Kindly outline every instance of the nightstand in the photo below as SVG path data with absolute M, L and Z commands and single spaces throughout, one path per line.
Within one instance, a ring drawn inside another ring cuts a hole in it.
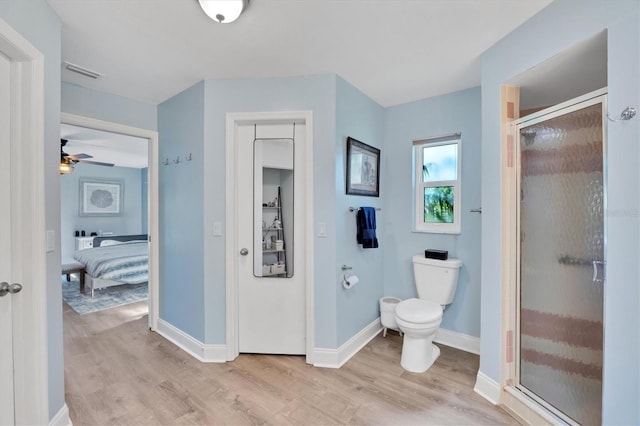
M 81 250 L 88 249 L 93 247 L 93 241 L 94 237 L 76 237 L 75 240 L 75 250 Z

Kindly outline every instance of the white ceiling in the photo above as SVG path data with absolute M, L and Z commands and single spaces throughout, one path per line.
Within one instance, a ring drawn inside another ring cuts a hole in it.
M 68 141 L 64 148 L 64 152 L 70 155 L 87 154 L 94 157 L 86 160 L 115 164 L 120 167 L 142 168 L 147 167 L 148 161 L 148 140 L 143 138 L 136 137 L 112 133 L 65 124 L 61 124 L 61 138 L 67 139 Z
M 238 21 L 230 24 L 219 24 L 206 17 L 195 0 L 47 0 L 62 20 L 62 59 L 105 74 L 99 80 L 92 80 L 61 68 L 63 81 L 138 100 L 158 104 L 203 79 L 216 78 L 252 78 L 333 73 L 338 74 L 383 106 L 391 106 L 476 86 L 480 83 L 479 55 L 497 41 L 552 1 L 545 0 L 253 0 Z

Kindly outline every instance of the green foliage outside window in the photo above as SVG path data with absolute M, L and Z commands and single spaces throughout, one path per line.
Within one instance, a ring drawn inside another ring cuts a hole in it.
M 442 187 L 430 187 L 424 188 L 424 221 L 427 223 L 453 223 L 454 219 L 454 192 L 452 186 L 444 186 Z

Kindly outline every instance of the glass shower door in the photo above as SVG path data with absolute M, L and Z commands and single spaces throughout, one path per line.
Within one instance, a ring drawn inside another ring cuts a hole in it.
M 602 387 L 604 251 L 605 247 L 603 150 L 604 146 L 603 116 L 604 95 L 518 125 L 519 145 L 519 258 L 517 372 L 517 388 L 566 421 L 584 424 L 597 424 L 601 423 Z

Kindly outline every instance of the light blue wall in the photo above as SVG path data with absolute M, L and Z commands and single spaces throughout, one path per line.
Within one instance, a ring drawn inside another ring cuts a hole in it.
M 378 197 L 371 197 L 347 195 L 345 190 L 346 162 L 346 140 L 349 136 L 367 144 L 382 150 L 381 155 L 381 183 L 388 178 L 385 168 L 388 151 L 383 148 L 383 133 L 384 109 L 378 104 L 341 78 L 337 76 L 336 82 L 335 191 L 336 268 L 333 286 L 336 292 L 337 332 L 337 343 L 338 347 L 356 334 L 379 316 L 379 300 L 383 295 L 384 282 L 383 277 L 387 250 L 386 207 L 376 214 L 379 249 L 363 249 L 356 241 L 356 214 L 348 211 L 349 207 L 371 206 L 383 208 L 383 201 L 390 197 L 384 185 Z M 348 290 L 344 289 L 342 285 L 343 273 L 339 267 L 342 263 L 354 267 L 348 274 L 356 274 L 360 279 L 360 283 Z
M 62 82 L 62 103 L 61 108 L 64 112 L 135 127 L 151 130 L 157 130 L 158 124 L 157 109 L 155 105 L 75 85 L 70 83 Z
M 381 213 L 385 232 L 384 273 L 385 295 L 403 298 L 417 297 L 411 259 L 413 255 L 423 254 L 426 248 L 448 250 L 450 258 L 460 258 L 463 263 L 454 300 L 445 310 L 441 327 L 447 329 L 476 337 L 480 336 L 480 215 L 468 211 L 480 206 L 480 161 L 481 131 L 480 88 L 474 88 L 388 108 L 385 112 L 384 149 L 383 156 L 386 162 L 383 179 L 385 192 L 384 209 Z M 412 208 L 413 195 L 412 186 L 412 140 L 448 134 L 462 132 L 462 168 L 461 191 L 462 195 L 461 234 L 453 235 L 412 232 L 413 219 Z
M 480 92 L 478 88 L 385 110 L 341 78 L 329 75 L 285 78 L 241 80 L 209 80 L 204 83 L 204 135 L 198 147 L 200 84 L 160 105 L 161 159 L 193 153 L 195 159 L 204 151 L 204 168 L 202 177 L 193 176 L 189 193 L 183 191 L 189 185 L 161 179 L 161 191 L 166 200 L 161 202 L 161 221 L 165 250 L 176 244 L 188 260 L 161 252 L 163 271 L 174 274 L 188 265 L 191 271 L 198 270 L 202 258 L 204 271 L 203 288 L 194 289 L 196 294 L 204 293 L 204 344 L 224 344 L 226 340 L 225 263 L 227 254 L 224 237 L 213 236 L 213 223 L 225 223 L 225 156 L 226 114 L 230 112 L 311 110 L 314 115 L 314 178 L 315 226 L 322 221 L 327 227 L 327 238 L 315 237 L 315 276 L 316 348 L 337 348 L 378 316 L 378 300 L 382 295 L 415 296 L 410 259 L 427 246 L 447 249 L 465 261 L 455 302 L 445 315 L 445 326 L 451 330 L 479 336 L 479 216 L 463 213 L 463 233 L 459 236 L 439 236 L 411 233 L 411 139 L 451 132 L 463 131 L 463 210 L 467 211 L 480 205 L 479 184 Z M 382 149 L 381 198 L 345 196 L 345 160 L 347 135 Z M 383 209 L 378 214 L 380 249 L 364 250 L 355 243 L 355 214 L 348 212 L 348 206 L 372 205 Z M 175 303 L 175 298 L 165 293 L 161 301 L 161 318 L 197 338 L 191 331 L 202 328 L 200 307 L 186 316 L 184 310 L 194 308 L 188 302 Z M 188 249 L 180 242 L 178 217 L 168 219 L 166 209 L 169 204 L 178 208 L 180 219 L 191 225 L 193 243 Z M 359 285 L 346 292 L 341 285 L 341 264 L 349 264 L 361 279 Z M 201 181 L 204 186 L 204 218 L 196 205 Z M 171 165 L 160 169 L 163 176 L 182 167 Z M 172 198 L 179 190 L 184 192 L 178 202 Z M 167 275 L 162 275 L 163 286 L 168 286 Z M 199 253 L 199 239 L 203 239 L 203 251 Z
M 60 233 L 60 212 L 59 203 L 60 191 L 58 175 L 59 149 L 60 75 L 61 28 L 57 16 L 44 0 L 0 0 L 0 17 L 16 30 L 42 53 L 45 61 L 44 66 L 45 77 L 44 86 L 44 136 L 45 146 L 44 150 L 45 166 L 45 225 L 47 230 L 54 230 L 58 237 Z M 64 380 L 61 289 L 60 282 L 60 246 L 58 241 L 55 250 L 46 254 L 47 270 L 47 327 L 48 341 L 47 345 L 48 371 L 49 417 L 56 415 L 64 405 Z
M 213 222 L 221 222 L 224 230 L 225 216 L 225 172 L 226 114 L 230 112 L 313 111 L 314 139 L 314 208 L 315 222 L 327 223 L 328 238 L 315 238 L 315 297 L 316 347 L 336 348 L 336 328 L 335 273 L 336 268 L 335 197 L 333 178 L 335 171 L 335 76 L 323 75 L 318 76 L 236 80 L 208 80 L 205 84 L 205 134 L 204 143 L 206 168 L 204 172 L 205 222 L 204 231 L 205 287 L 206 343 L 222 344 L 226 341 L 225 278 L 225 261 L 227 254 L 224 237 L 213 237 Z
M 500 256 L 501 229 L 500 225 L 500 85 L 514 77 L 579 42 L 604 30 L 608 30 L 608 109 L 613 116 L 618 116 L 625 106 L 640 106 L 640 25 L 639 2 L 635 0 L 556 0 L 482 55 L 482 208 L 482 310 L 480 371 L 500 383 L 502 346 L 500 332 L 501 319 Z M 640 250 L 639 174 L 638 170 L 640 129 L 637 120 L 625 123 L 608 123 L 607 166 L 608 189 L 606 214 L 607 238 L 606 258 L 607 266 L 607 281 L 604 288 L 605 332 L 603 395 L 603 424 L 640 424 L 640 334 L 637 329 L 640 322 L 639 264 Z
M 75 248 L 75 230 L 85 230 L 88 237 L 91 232 L 112 232 L 116 235 L 121 235 L 146 233 L 146 228 L 142 228 L 141 171 L 136 168 L 114 167 L 105 167 L 80 163 L 76 165 L 73 173 L 60 176 L 61 186 L 60 190 L 61 216 L 61 253 L 63 259 L 72 258 Z M 93 217 L 79 216 L 79 178 L 107 178 L 122 179 L 124 183 L 124 205 L 123 215 L 116 217 Z
M 204 212 L 204 131 L 204 82 L 201 82 L 162 103 L 158 107 L 159 139 L 159 157 L 161 162 L 169 158 L 169 165 L 159 165 L 159 231 L 162 238 L 160 244 L 160 318 L 201 341 L 205 342 L 204 283 L 204 269 L 203 242 L 205 236 L 203 224 Z M 193 160 L 188 162 L 183 159 L 191 153 Z M 182 161 L 176 165 L 173 161 L 179 157 Z M 224 291 L 217 297 L 224 300 Z

